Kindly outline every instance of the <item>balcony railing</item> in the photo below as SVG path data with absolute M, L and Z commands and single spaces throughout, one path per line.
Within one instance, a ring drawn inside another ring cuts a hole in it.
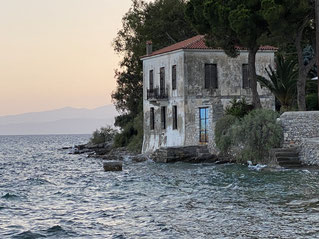
M 168 99 L 168 92 L 167 94 L 168 90 L 166 89 L 162 89 L 160 90 L 159 88 L 155 88 L 153 89 L 148 89 L 147 92 L 147 100 L 164 100 Z

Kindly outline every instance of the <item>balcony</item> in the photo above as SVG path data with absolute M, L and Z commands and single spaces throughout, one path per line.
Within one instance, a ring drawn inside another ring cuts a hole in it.
M 147 92 L 147 100 L 154 101 L 163 100 L 167 100 L 168 98 L 168 90 L 166 89 L 162 89 L 160 90 L 159 88 L 155 88 L 153 89 L 148 89 Z

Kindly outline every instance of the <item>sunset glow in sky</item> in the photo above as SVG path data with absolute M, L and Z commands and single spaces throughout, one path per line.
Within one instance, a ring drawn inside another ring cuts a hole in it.
M 114 69 L 118 67 L 119 57 L 114 52 L 111 44 L 121 26 L 121 18 L 128 10 L 131 5 L 131 0 L 0 0 L 0 115 L 17 114 L 27 112 L 49 110 L 68 106 L 92 108 L 112 103 L 110 95 L 115 88 Z

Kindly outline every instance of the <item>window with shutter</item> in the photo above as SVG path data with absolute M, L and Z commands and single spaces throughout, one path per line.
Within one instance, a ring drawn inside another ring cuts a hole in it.
M 248 76 L 248 64 L 243 64 L 242 67 L 242 86 L 245 90 L 246 89 L 250 88 L 250 82 Z
M 162 129 L 166 129 L 166 107 L 161 107 L 161 127 Z
M 155 126 L 155 117 L 154 108 L 152 108 L 154 107 L 150 108 L 150 129 L 153 130 L 154 130 Z
M 177 106 L 173 106 L 173 128 L 174 130 L 177 129 Z
M 173 65 L 172 68 L 172 89 L 175 90 L 176 88 L 176 83 L 177 85 L 176 78 L 176 65 Z
M 218 87 L 217 67 L 217 65 L 215 64 L 205 64 L 205 89 L 217 89 Z
M 160 69 L 160 94 L 161 96 L 165 95 L 165 68 L 163 67 L 161 68 Z
M 149 75 L 149 89 L 152 91 L 154 87 L 154 79 L 153 76 L 154 78 L 153 71 L 154 70 L 150 70 Z

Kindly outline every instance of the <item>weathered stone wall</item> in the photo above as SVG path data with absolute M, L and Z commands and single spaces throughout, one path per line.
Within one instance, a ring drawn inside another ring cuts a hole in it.
M 302 140 L 300 154 L 300 159 L 304 164 L 311 165 L 319 165 L 319 138 L 311 138 L 309 139 L 307 138 Z
M 293 147 L 302 145 L 302 140 L 306 138 L 315 138 L 319 137 L 319 111 L 309 111 L 307 112 L 298 111 L 294 112 L 286 112 L 280 116 L 280 120 L 284 130 L 284 147 Z
M 170 53 L 163 55 L 153 57 L 143 62 L 143 100 L 144 122 L 144 137 L 142 153 L 152 152 L 161 147 L 171 147 L 184 145 L 185 129 L 185 123 L 184 121 L 185 117 L 184 110 L 184 53 L 181 51 L 173 53 Z M 165 83 L 168 95 L 168 99 L 160 100 L 153 102 L 147 100 L 147 89 L 149 89 L 149 74 L 150 70 L 153 70 L 154 82 L 154 88 L 160 88 L 160 68 L 165 67 Z M 166 106 L 166 129 L 161 129 L 161 107 Z M 172 66 L 176 64 L 177 86 L 175 90 L 172 89 Z M 155 119 L 155 130 L 150 130 L 150 108 L 154 107 Z M 177 123 L 178 127 L 177 129 L 173 129 L 173 106 L 177 106 L 178 119 Z
M 280 116 L 280 120 L 283 127 L 284 133 L 284 142 L 283 147 L 300 147 L 300 159 L 303 164 L 312 165 L 319 165 L 319 111 L 309 111 L 307 112 L 287 112 Z

